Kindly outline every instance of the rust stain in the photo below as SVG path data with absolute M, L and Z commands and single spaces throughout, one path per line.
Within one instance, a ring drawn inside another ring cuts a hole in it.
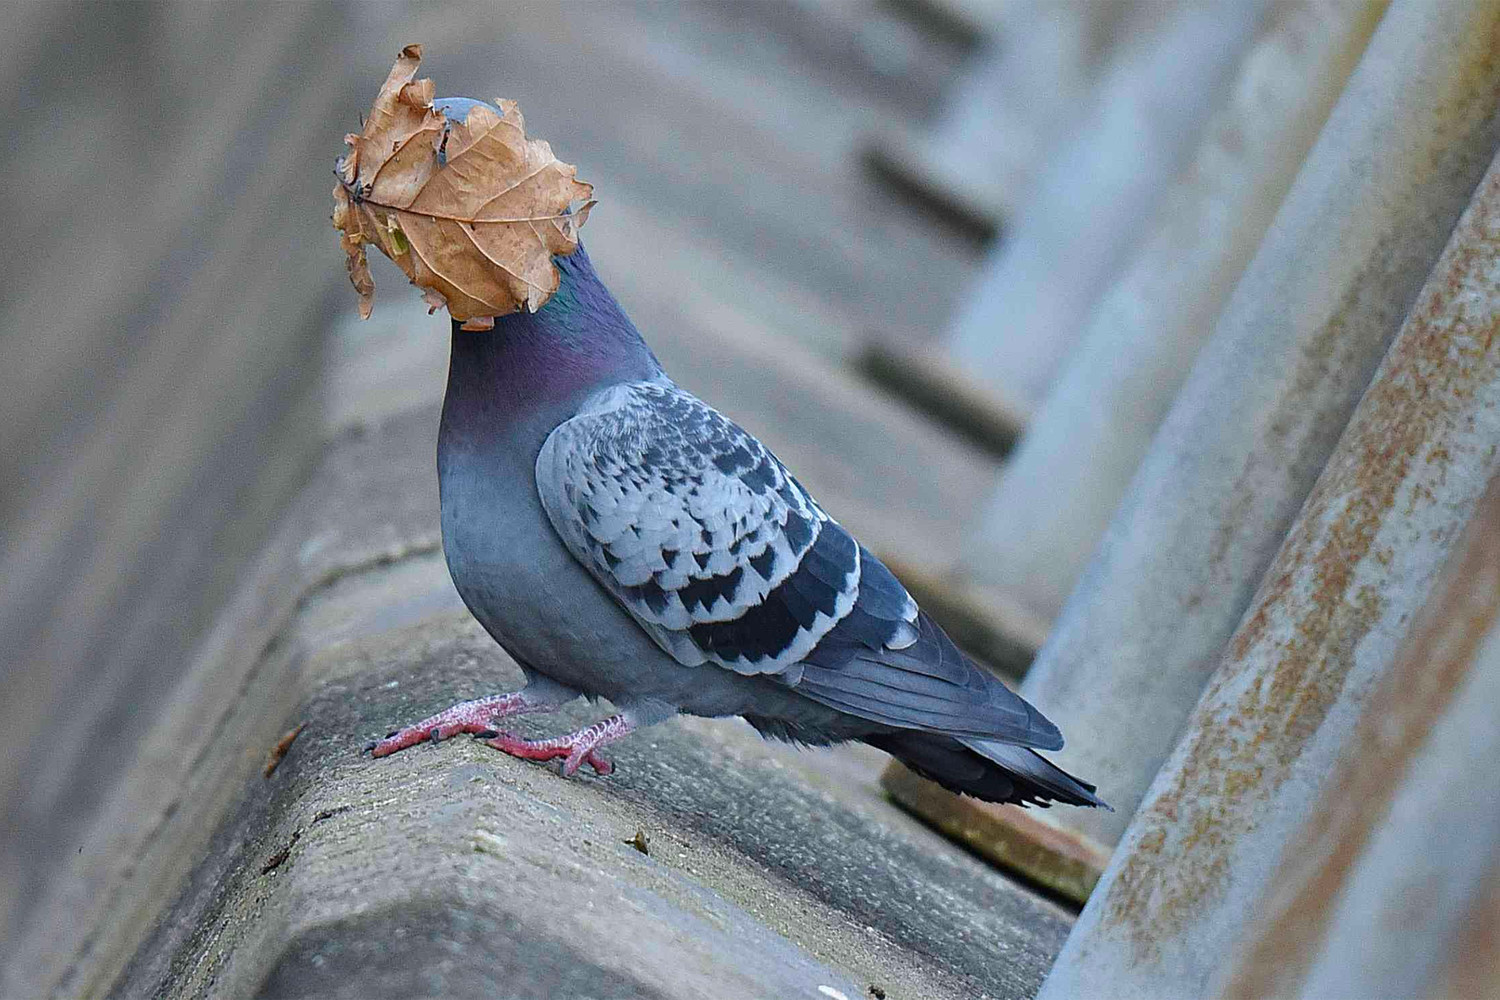
M 1466 913 L 1461 934 L 1449 950 L 1446 967 L 1438 968 L 1425 994 L 1434 997 L 1463 998 L 1495 997 L 1500 983 L 1500 870 L 1491 869 L 1474 906 Z
M 1491 170 L 1445 250 L 1276 559 L 1196 711 L 1168 788 L 1149 802 L 1133 822 L 1145 834 L 1123 862 L 1104 902 L 1102 923 L 1120 931 L 1142 961 L 1159 956 L 1158 941 L 1176 938 L 1227 890 L 1233 846 L 1248 832 L 1256 811 L 1246 803 L 1271 799 L 1338 699 L 1360 643 L 1388 612 L 1386 596 L 1411 586 L 1394 576 L 1391 551 L 1375 545 L 1378 534 L 1420 509 L 1429 521 L 1459 516 L 1438 506 L 1436 489 L 1454 462 L 1478 463 L 1478 448 L 1460 442 L 1463 410 L 1472 406 L 1476 388 L 1491 388 L 1500 378 L 1500 358 L 1492 349 L 1500 287 L 1487 269 L 1499 254 L 1500 172 Z M 1296 396 L 1326 376 L 1333 340 L 1344 335 L 1335 322 L 1302 361 Z M 1300 441 L 1287 441 L 1287 460 L 1306 459 L 1311 430 Z M 1292 423 L 1273 423 L 1273 433 L 1291 436 Z
M 1241 577 L 1244 567 L 1228 559 L 1236 544 L 1246 539 L 1258 510 L 1262 523 L 1269 516 L 1273 523 L 1253 525 L 1267 530 L 1265 536 L 1279 539 L 1296 516 L 1297 509 L 1267 510 L 1268 483 L 1292 478 L 1306 482 L 1316 476 L 1358 400 L 1358 394 L 1379 364 L 1383 343 L 1373 350 L 1361 328 L 1375 327 L 1395 332 L 1401 317 L 1395 312 L 1405 304 L 1393 301 L 1389 289 L 1397 233 L 1373 245 L 1364 268 L 1352 281 L 1324 324 L 1302 346 L 1291 373 L 1291 382 L 1268 417 L 1264 437 L 1237 477 L 1204 561 L 1226 587 Z M 1269 563 L 1277 554 L 1271 550 L 1258 556 Z
M 1381 820 L 1387 815 L 1401 776 L 1468 675 L 1481 644 L 1500 618 L 1500 479 L 1491 484 L 1444 575 L 1358 725 L 1326 796 L 1289 846 L 1268 891 L 1266 905 L 1222 1000 L 1294 994 L 1316 951 L 1349 874 Z

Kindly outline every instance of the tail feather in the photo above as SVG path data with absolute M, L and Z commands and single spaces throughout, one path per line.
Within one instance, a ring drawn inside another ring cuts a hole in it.
M 986 740 L 956 738 L 925 732 L 910 730 L 865 736 L 864 741 L 893 755 L 912 770 L 954 792 L 966 794 L 990 802 L 1048 806 L 1054 801 L 1072 805 L 1111 808 L 1094 794 L 1096 787 L 1067 773 L 1028 748 Z
M 1044 795 L 1052 800 L 1074 805 L 1101 807 L 1109 811 L 1114 809 L 1095 795 L 1096 786 L 1080 779 L 1054 765 L 1032 749 L 988 740 L 962 739 L 961 743 L 982 757 L 1018 775 L 1024 783 L 1042 791 Z

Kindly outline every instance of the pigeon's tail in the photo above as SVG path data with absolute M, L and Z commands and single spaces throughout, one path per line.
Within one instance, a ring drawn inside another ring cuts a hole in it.
M 992 802 L 1047 806 L 1054 802 L 1082 806 L 1110 807 L 1095 795 L 1095 786 L 1082 781 L 1054 766 L 1031 749 L 992 741 L 953 737 L 914 729 L 864 736 L 864 741 L 891 754 L 914 771 L 952 791 Z

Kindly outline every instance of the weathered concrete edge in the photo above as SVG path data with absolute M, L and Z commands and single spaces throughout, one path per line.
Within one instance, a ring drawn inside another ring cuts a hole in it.
M 596 983 L 626 975 L 643 996 L 696 996 L 736 982 L 730 996 L 800 996 L 813 985 L 832 983 L 853 997 L 870 981 L 901 997 L 1030 997 L 1067 929 L 1061 915 L 886 807 L 873 787 L 862 796 L 831 793 L 808 781 L 808 757 L 764 742 L 745 725 L 681 719 L 619 746 L 613 776 L 562 781 L 551 768 L 509 760 L 464 739 L 374 762 L 356 752 L 364 738 L 462 697 L 517 685 L 516 670 L 453 598 L 448 611 L 406 619 L 387 602 L 416 591 L 447 590 L 441 556 L 431 555 L 342 580 L 307 603 L 289 640 L 305 651 L 303 662 L 261 671 L 240 710 L 258 712 L 287 683 L 305 695 L 282 723 L 308 723 L 269 782 L 257 775 L 219 826 L 205 855 L 114 989 L 124 996 L 357 995 L 372 984 L 371 967 L 441 973 L 441 948 L 420 946 L 393 962 L 405 936 L 468 946 L 443 989 L 454 995 L 488 995 L 483 980 L 516 972 L 529 984 L 512 995 L 550 995 L 560 968 Z M 579 906 L 557 908 L 566 899 L 599 902 L 606 947 L 578 948 Z M 582 725 L 599 710 L 578 702 L 559 716 L 515 723 L 528 736 Z M 645 874 L 632 850 L 615 846 L 640 828 L 666 849 Z M 479 921 L 516 942 L 440 931 Z M 662 938 L 687 921 L 698 928 L 678 945 Z M 372 926 L 384 933 L 363 941 L 355 928 Z M 533 893 L 521 911 L 514 890 Z M 540 933 L 543 946 L 516 951 Z
M 450 995 L 488 995 L 473 980 L 539 973 L 544 982 L 562 970 L 569 982 L 510 986 L 515 995 L 540 995 L 587 980 L 586 996 L 610 982 L 609 995 L 680 997 L 679 977 L 705 988 L 719 976 L 739 984 L 738 995 L 782 995 L 785 986 L 756 978 L 809 976 L 854 996 L 854 983 L 734 899 L 716 898 L 666 859 L 684 848 L 701 865 L 704 844 L 661 824 L 639 800 L 600 792 L 591 776 L 562 782 L 552 769 L 509 760 L 465 739 L 376 762 L 357 752 L 358 737 L 419 705 L 480 684 L 514 685 L 520 679 L 473 620 L 461 612 L 431 616 L 403 627 L 334 643 L 310 654 L 294 685 L 302 694 L 294 715 L 310 722 L 270 781 L 249 777 L 250 790 L 215 832 L 212 846 L 116 988 L 121 994 L 178 997 L 274 995 L 364 995 L 384 978 L 359 961 L 318 988 L 319 977 L 339 969 L 339 951 L 366 947 L 369 961 L 391 965 L 391 952 L 437 922 L 499 919 L 490 940 L 472 943 L 441 990 Z M 718 967 L 726 925 L 776 959 L 748 968 Z M 642 940 L 655 940 L 657 953 L 704 907 L 713 915 L 695 928 L 677 962 L 639 962 Z M 642 881 L 641 857 L 620 838 L 644 824 L 657 844 Z M 522 731 L 577 725 L 595 709 L 578 703 L 559 718 L 520 724 Z M 404 959 L 430 969 L 442 950 L 419 945 Z M 765 872 L 756 872 L 762 899 L 782 891 Z M 263 700 L 279 679 L 264 676 L 251 699 Z M 369 941 L 351 937 L 356 926 L 381 929 Z M 370 593 L 358 578 L 341 590 Z M 574 936 L 581 921 L 591 932 Z
M 305 546 L 330 516 L 325 504 L 333 482 L 340 478 L 339 460 L 379 448 L 379 438 L 430 424 L 434 418 L 426 409 L 372 429 L 349 432 L 329 444 L 323 463 L 290 506 L 196 654 L 194 662 L 127 773 L 82 838 L 73 867 L 60 875 L 51 894 L 34 908 L 0 984 L 5 996 L 97 996 L 106 993 L 203 853 L 208 838 L 278 735 L 283 712 L 244 718 L 230 711 L 233 702 L 262 670 L 287 667 L 295 652 L 281 641 L 306 601 L 344 576 L 437 549 L 440 539 L 411 520 L 384 533 L 380 547 L 308 553 Z M 400 516 L 400 511 L 363 510 L 361 519 Z M 287 687 L 281 707 L 290 712 L 293 690 Z M 221 752 L 233 745 L 240 753 Z

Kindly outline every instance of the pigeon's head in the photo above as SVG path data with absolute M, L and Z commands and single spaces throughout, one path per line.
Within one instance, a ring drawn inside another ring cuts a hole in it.
M 477 106 L 483 106 L 498 116 L 503 116 L 501 110 L 493 104 L 476 99 L 464 97 L 436 98 L 432 105 L 451 123 L 461 123 L 465 121 L 470 111 Z M 337 157 L 335 164 L 335 172 L 342 176 L 345 170 L 345 166 L 349 153 Z M 438 154 L 440 162 L 445 162 L 444 150 L 440 147 Z M 359 191 L 359 195 L 368 195 L 368 189 Z M 352 178 L 347 178 L 352 184 Z
M 503 113 L 499 107 L 492 103 L 468 97 L 451 97 L 447 98 L 434 98 L 433 107 L 442 114 L 451 123 L 463 123 L 473 108 L 483 107 L 503 118 Z M 577 258 L 573 264 L 577 266 L 587 260 L 587 256 L 583 253 L 580 239 L 579 249 L 570 256 Z M 554 262 L 568 272 L 564 262 L 569 260 L 569 255 L 558 255 L 553 258 Z M 444 154 L 440 149 L 439 156 L 443 160 Z M 571 208 L 566 208 L 564 212 L 571 212 Z
M 452 97 L 450 98 L 438 98 L 433 101 L 433 107 L 442 114 L 451 123 L 463 123 L 472 109 L 478 106 L 482 106 L 497 115 L 503 117 L 501 110 L 492 103 L 465 97 Z M 439 163 L 446 163 L 445 151 L 447 135 L 445 129 L 444 143 L 438 150 Z
M 452 97 L 448 98 L 438 98 L 433 101 L 433 107 L 441 113 L 451 122 L 461 122 L 465 121 L 470 111 L 477 106 L 482 106 L 488 109 L 498 116 L 503 116 L 501 110 L 496 106 L 488 102 L 466 97 Z

